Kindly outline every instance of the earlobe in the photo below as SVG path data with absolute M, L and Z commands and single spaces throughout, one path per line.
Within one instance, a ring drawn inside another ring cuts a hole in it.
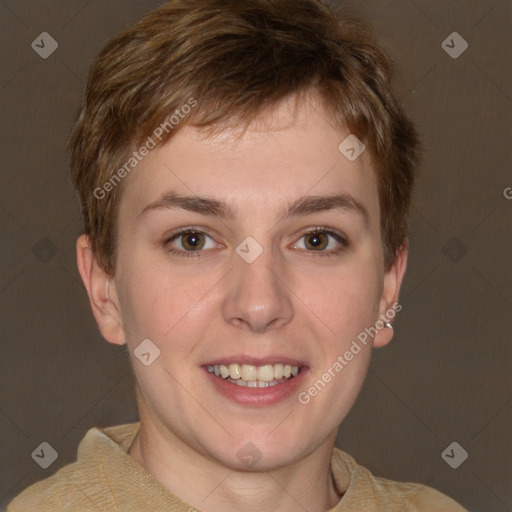
M 402 308 L 398 303 L 400 290 L 407 266 L 408 246 L 408 240 L 405 241 L 397 252 L 395 260 L 390 269 L 385 273 L 384 278 L 383 290 L 379 307 L 379 318 L 382 322 L 383 328 L 379 330 L 374 339 L 374 348 L 379 348 L 388 344 L 391 340 L 393 336 L 393 320 L 397 313 Z M 384 322 L 389 322 L 390 326 L 386 326 Z
M 78 270 L 88 294 L 92 310 L 99 328 L 104 338 L 111 343 L 121 345 L 125 343 L 125 338 L 119 302 L 112 277 L 99 266 L 91 245 L 88 235 L 81 235 L 78 239 L 76 245 Z

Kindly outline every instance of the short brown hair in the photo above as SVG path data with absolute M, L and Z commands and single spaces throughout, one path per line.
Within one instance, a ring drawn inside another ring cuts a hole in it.
M 182 122 L 162 138 L 163 143 L 185 124 L 208 129 L 219 129 L 229 123 L 245 127 L 262 112 L 288 96 L 312 90 L 319 93 L 323 106 L 337 128 L 347 129 L 365 143 L 377 174 L 385 264 L 388 269 L 407 236 L 408 217 L 418 157 L 418 139 L 413 125 L 403 112 L 391 88 L 392 65 L 388 56 L 375 42 L 366 24 L 338 15 L 319 0 L 170 0 L 112 39 L 98 55 L 91 66 L 81 111 L 70 140 L 72 179 L 80 197 L 85 226 L 100 265 L 111 274 L 115 272 L 117 211 L 122 189 L 121 182 L 100 200 L 94 192 L 111 178 L 133 150 L 174 112 L 194 98 L 198 105 Z

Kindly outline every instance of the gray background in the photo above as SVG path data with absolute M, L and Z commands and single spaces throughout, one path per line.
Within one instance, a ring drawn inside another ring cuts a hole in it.
M 511 479 L 511 324 L 512 300 L 511 245 L 512 203 L 503 192 L 512 185 L 511 160 L 511 1 L 471 0 L 351 0 L 360 15 L 373 21 L 378 37 L 397 65 L 396 89 L 409 114 L 415 119 L 427 147 L 414 210 L 409 268 L 401 298 L 403 309 L 395 325 L 396 336 L 391 345 L 375 352 L 368 379 L 359 400 L 339 430 L 338 445 L 375 473 L 391 479 L 424 482 L 452 496 L 472 511 L 493 512 L 512 510 Z M 77 203 L 66 173 L 66 142 L 79 105 L 89 63 L 106 41 L 160 2 L 136 0 L 0 0 L 1 185 L 0 190 L 0 312 L 1 324 L 0 423 L 1 442 L 0 509 L 28 485 L 50 475 L 75 458 L 77 445 L 89 427 L 137 421 L 132 372 L 124 349 L 111 346 L 100 337 L 75 266 L 74 242 L 81 227 Z M 31 453 L 45 440 L 58 451 L 58 459 L 45 471 L 32 460 Z M 449 467 L 440 454 L 455 440 L 470 454 L 457 470 Z M 452 59 L 440 45 L 455 30 L 470 44 L 460 58 Z M 42 59 L 30 45 L 45 30 L 60 44 L 48 59 Z

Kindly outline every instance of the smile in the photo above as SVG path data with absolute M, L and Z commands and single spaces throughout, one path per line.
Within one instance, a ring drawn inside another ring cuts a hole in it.
M 300 373 L 300 367 L 281 363 L 260 365 L 262 366 L 244 364 L 232 363 L 230 364 L 206 365 L 208 372 L 213 374 L 219 378 L 237 385 L 252 388 L 258 388 L 271 387 L 282 383 L 292 379 Z

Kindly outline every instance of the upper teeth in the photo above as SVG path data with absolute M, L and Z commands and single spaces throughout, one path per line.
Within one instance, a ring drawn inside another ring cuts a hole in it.
M 269 382 L 275 379 L 288 378 L 291 376 L 296 376 L 299 372 L 299 366 L 284 365 L 280 363 L 272 365 L 270 364 L 260 366 L 234 363 L 228 365 L 215 365 L 207 367 L 208 371 L 223 378 L 240 379 L 247 381 L 256 381 L 256 380 Z

